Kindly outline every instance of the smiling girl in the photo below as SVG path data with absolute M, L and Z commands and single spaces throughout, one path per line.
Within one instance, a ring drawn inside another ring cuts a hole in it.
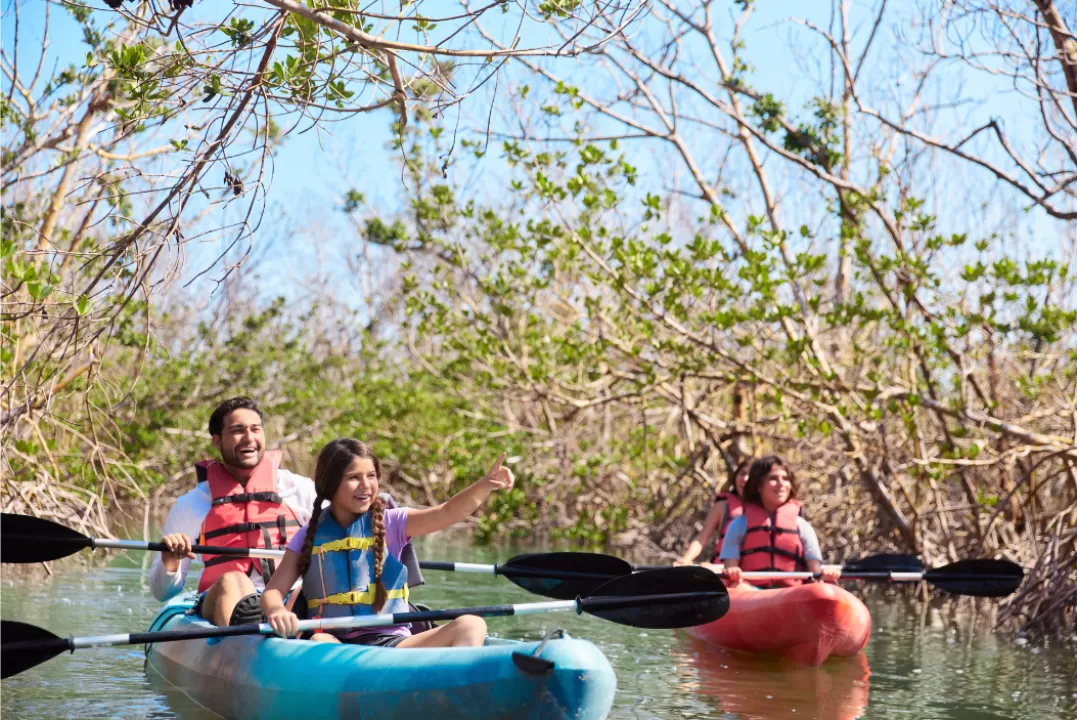
M 381 472 L 380 461 L 366 445 L 354 439 L 339 439 L 331 442 L 319 453 L 314 480 L 317 495 L 311 520 L 289 543 L 284 558 L 262 596 L 261 603 L 268 622 L 280 636 L 296 636 L 298 617 L 285 606 L 284 597 L 300 576 L 312 617 L 325 617 L 408 612 L 407 569 L 400 560 L 401 550 L 412 537 L 433 533 L 462 520 L 474 513 L 493 491 L 512 488 L 514 479 L 510 469 L 502 467 L 503 453 L 486 476 L 441 505 L 426 509 L 387 509 L 378 495 Z M 397 647 L 479 646 L 483 644 L 487 626 L 479 616 L 462 616 L 443 626 L 413 635 L 408 625 L 316 633 L 311 640 Z
M 827 582 L 836 582 L 841 570 L 830 566 L 824 566 L 817 536 L 811 525 L 800 515 L 801 505 L 797 498 L 796 476 L 790 466 L 780 456 L 770 455 L 752 463 L 743 491 L 744 513 L 730 524 L 720 552 L 720 562 L 724 565 L 727 584 L 734 588 L 740 583 L 742 571 L 808 571 L 821 574 L 821 579 Z M 792 586 L 804 582 L 798 579 L 781 579 L 752 583 L 762 587 Z

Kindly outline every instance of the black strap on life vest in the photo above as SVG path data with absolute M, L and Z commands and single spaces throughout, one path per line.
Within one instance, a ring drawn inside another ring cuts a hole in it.
M 243 504 L 254 501 L 274 503 L 279 505 L 283 503 L 281 496 L 275 492 L 265 491 L 266 492 L 243 493 L 219 497 L 212 500 L 212 506 L 217 506 L 230 503 Z
M 259 562 L 264 584 L 268 585 L 271 576 L 275 569 L 275 563 L 262 557 Z M 262 531 L 264 547 L 268 548 L 272 547 L 272 543 L 268 528 L 263 526 Z
M 204 561 L 204 567 L 208 568 L 222 563 L 233 561 L 237 559 L 233 556 L 217 556 L 212 558 L 211 558 Z
M 224 535 L 236 533 L 242 533 L 261 530 L 263 531 L 267 528 L 286 526 L 298 527 L 301 525 L 297 520 L 289 519 L 284 515 L 278 515 L 277 520 L 262 522 L 251 522 L 232 525 L 221 528 L 205 533 L 203 537 L 207 540 Z M 267 544 L 266 547 L 272 547 L 272 544 Z
M 772 555 L 780 555 L 794 560 L 799 562 L 803 562 L 803 554 L 791 552 L 774 546 L 767 547 L 759 547 L 746 550 L 742 550 L 742 557 L 748 555 L 758 553 L 766 553 Z M 776 570 L 776 568 L 765 568 L 769 570 Z

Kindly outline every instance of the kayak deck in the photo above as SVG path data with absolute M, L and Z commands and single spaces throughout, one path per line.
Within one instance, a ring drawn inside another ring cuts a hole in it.
M 809 665 L 819 665 L 832 656 L 847 657 L 860 653 L 866 645 L 871 631 L 871 614 L 858 598 L 835 584 L 810 583 L 794 587 L 763 590 L 743 584 L 730 590 L 730 610 L 725 616 L 714 622 L 689 629 L 691 635 L 723 647 L 744 652 L 773 654 L 788 660 Z
M 225 718 L 315 718 L 381 718 L 403 716 L 420 720 L 427 718 L 571 718 L 583 720 L 606 718 L 617 686 L 613 669 L 601 651 L 589 641 L 567 638 L 549 640 L 538 656 L 555 664 L 550 672 L 539 675 L 525 673 L 512 662 L 512 652 L 534 653 L 539 642 L 518 642 L 488 638 L 484 647 L 406 649 L 325 643 L 257 636 L 244 636 L 210 640 L 192 640 L 153 644 L 147 647 L 147 667 L 196 703 Z M 166 605 L 152 625 L 151 630 L 207 627 L 205 620 L 183 614 L 190 605 L 190 599 Z

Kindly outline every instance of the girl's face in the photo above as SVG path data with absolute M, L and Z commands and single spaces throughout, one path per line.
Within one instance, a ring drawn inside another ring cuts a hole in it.
M 379 484 L 377 473 L 373 461 L 368 458 L 355 458 L 345 471 L 340 485 L 331 500 L 333 508 L 351 515 L 358 516 L 368 511 L 378 494 Z
M 744 465 L 736 475 L 734 479 L 735 488 L 738 495 L 739 496 L 743 497 L 744 489 L 745 486 L 750 474 L 751 463 L 749 463 Z
M 765 509 L 772 512 L 789 500 L 792 490 L 792 485 L 789 479 L 787 470 L 779 465 L 775 465 L 770 470 L 760 486 L 760 496 Z

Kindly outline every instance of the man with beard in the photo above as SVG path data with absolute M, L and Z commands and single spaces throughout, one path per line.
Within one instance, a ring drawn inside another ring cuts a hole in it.
M 204 460 L 195 465 L 199 483 L 176 501 L 165 522 L 162 542 L 170 548 L 155 558 L 150 574 L 150 585 L 154 596 L 163 602 L 182 591 L 191 559 L 192 536 L 199 538 L 199 544 L 248 548 L 284 548 L 291 536 L 309 520 L 316 492 L 312 481 L 280 468 L 281 451 L 266 451 L 262 414 L 253 400 L 243 397 L 228 399 L 214 410 L 208 424 L 212 442 L 220 454 L 220 460 Z M 199 599 L 191 611 L 218 625 L 235 625 L 261 621 L 259 594 L 275 568 L 275 562 L 236 556 L 204 555 L 205 567 L 198 582 Z

